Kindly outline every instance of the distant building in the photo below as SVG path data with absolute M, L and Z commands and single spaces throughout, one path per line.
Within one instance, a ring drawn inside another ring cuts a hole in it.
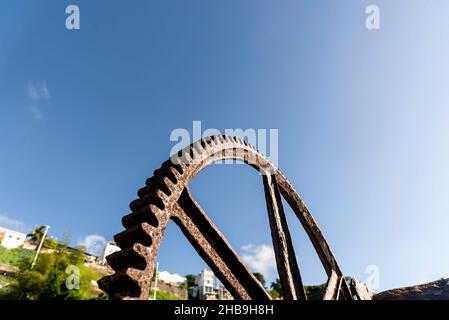
M 118 247 L 114 241 L 108 241 L 105 246 L 103 254 L 100 260 L 100 264 L 106 265 L 105 264 L 107 263 L 106 258 L 109 255 L 113 253 L 121 250 L 120 247 Z
M 26 238 L 26 234 L 19 232 L 0 227 L 0 237 L 1 245 L 6 248 L 11 249 L 15 248 L 22 247 L 24 243 Z
M 189 288 L 189 296 L 194 299 L 205 300 L 232 300 L 233 298 L 227 289 L 222 285 L 218 285 L 218 281 L 213 272 L 205 269 L 196 277 L 196 286 Z
M 230 293 L 225 287 L 226 286 L 221 285 L 216 288 L 216 289 L 218 297 L 218 300 L 232 300 L 234 299 L 232 295 Z
M 207 296 L 209 295 L 213 295 L 214 293 L 215 286 L 214 284 L 215 280 L 215 276 L 213 272 L 205 269 L 201 271 L 201 273 L 197 276 L 196 280 L 196 284 L 198 288 L 199 299 L 202 300 L 207 300 Z

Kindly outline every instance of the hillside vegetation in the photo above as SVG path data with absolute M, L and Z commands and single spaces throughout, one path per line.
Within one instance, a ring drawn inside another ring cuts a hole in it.
M 0 246 L 0 264 L 18 267 L 19 271 L 8 277 L 1 277 L 0 300 L 82 300 L 103 298 L 106 297 L 98 288 L 95 281 L 103 276 L 95 272 L 84 264 L 82 251 L 69 250 L 66 245 L 59 245 L 53 253 L 44 253 L 40 254 L 35 266 L 32 270 L 31 263 L 36 251 L 23 249 L 6 249 Z
M 1 246 L 0 247 L 0 265 L 8 265 L 10 266 L 19 267 L 22 261 L 27 260 L 27 261 L 31 261 L 34 256 L 36 252 L 34 250 L 22 249 L 24 248 L 8 249 Z

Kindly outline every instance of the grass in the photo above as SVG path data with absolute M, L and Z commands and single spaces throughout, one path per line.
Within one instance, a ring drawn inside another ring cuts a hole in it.
M 11 280 L 9 277 L 2 275 L 0 275 L 0 286 L 3 286 L 9 284 Z
M 181 300 L 179 297 L 172 295 L 166 292 L 158 291 L 156 293 L 156 300 Z M 153 299 L 154 291 L 152 290 L 150 290 L 150 298 Z
M 25 260 L 27 260 L 31 262 L 33 257 L 34 257 L 35 251 L 21 248 L 9 249 L 0 246 L 0 264 L 8 265 L 12 266 L 19 267 L 21 263 Z

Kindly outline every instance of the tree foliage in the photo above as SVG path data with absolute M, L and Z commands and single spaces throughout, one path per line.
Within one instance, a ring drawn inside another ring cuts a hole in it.
M 100 277 L 83 264 L 83 259 L 81 255 L 71 253 L 66 250 L 58 250 L 49 254 L 41 254 L 38 259 L 33 269 L 30 269 L 31 259 L 23 260 L 20 266 L 20 271 L 14 275 L 13 280 L 9 286 L 9 298 L 23 300 L 83 300 L 92 298 L 98 295 L 96 288 L 92 283 L 92 280 L 96 280 Z M 73 266 L 79 270 L 79 288 L 67 288 L 66 281 L 70 275 L 67 271 L 69 266 Z
M 324 294 L 325 289 L 327 284 L 323 283 L 325 284 L 315 285 L 308 285 L 304 286 L 305 293 L 307 297 L 308 300 L 321 300 Z M 283 291 L 281 283 L 279 278 L 278 278 L 273 282 L 272 282 L 270 286 L 271 288 L 270 294 L 272 298 L 277 299 L 281 299 L 283 296 Z
M 46 226 L 38 226 L 33 228 L 31 232 L 27 236 L 31 242 L 37 245 L 39 245 L 45 233 Z M 45 237 L 43 244 L 43 247 L 50 249 L 56 249 L 58 245 L 58 242 L 53 239 L 49 237 Z
M 4 246 L 0 246 L 0 264 L 6 265 L 15 266 L 17 267 L 21 265 L 22 260 L 31 260 L 33 256 L 34 258 L 35 252 L 36 251 L 19 248 L 9 249 L 2 247 Z
M 280 280 L 279 278 L 276 278 L 275 281 L 270 284 L 271 291 L 270 294 L 271 294 L 273 298 L 279 298 L 283 296 L 283 291 Z
M 192 274 L 189 274 L 185 276 L 186 280 L 186 287 L 189 288 L 193 286 L 195 286 L 196 276 Z
M 262 285 L 264 288 L 266 284 L 266 282 L 265 278 L 263 274 L 259 272 L 254 272 L 253 274 Z

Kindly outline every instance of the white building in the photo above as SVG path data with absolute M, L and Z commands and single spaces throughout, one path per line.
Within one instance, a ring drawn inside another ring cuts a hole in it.
M 217 287 L 216 290 L 218 296 L 218 300 L 232 300 L 234 299 L 228 290 L 222 285 L 221 285 Z
M 26 234 L 19 232 L 0 227 L 0 237 L 1 245 L 6 248 L 10 249 L 17 248 L 23 246 L 24 243 L 26 238 Z
M 223 285 L 219 285 L 218 279 L 215 276 L 213 272 L 205 269 L 196 277 L 196 287 L 189 288 L 190 294 L 194 299 L 207 300 L 232 300 L 233 298 L 229 292 Z
M 118 247 L 114 241 L 108 241 L 105 246 L 103 254 L 100 261 L 101 264 L 105 264 L 107 263 L 106 258 L 109 255 L 113 253 L 121 250 L 120 247 Z
M 196 279 L 196 284 L 198 288 L 198 292 L 200 300 L 206 300 L 208 295 L 213 295 L 215 292 L 215 276 L 213 272 L 205 269 L 203 269 Z

